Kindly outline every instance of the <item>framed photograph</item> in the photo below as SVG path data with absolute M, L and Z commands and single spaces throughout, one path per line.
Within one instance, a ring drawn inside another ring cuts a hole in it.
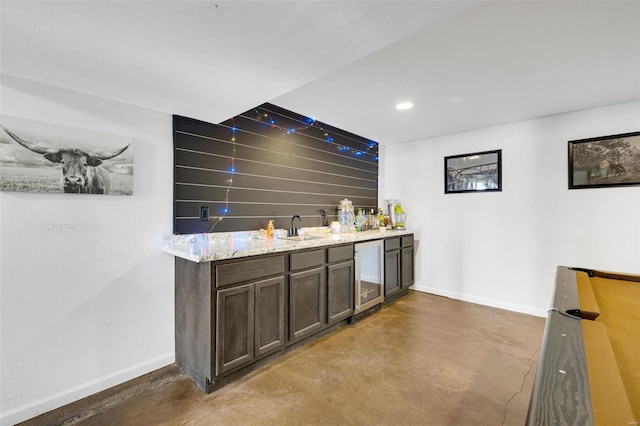
M 501 150 L 488 151 L 445 157 L 445 193 L 483 192 L 490 191 L 502 191 Z
M 568 141 L 568 173 L 569 189 L 596 188 L 604 187 L 640 185 L 640 132 L 634 132 L 572 141 Z
M 131 138 L 87 130 L 51 124 L 9 116 L 0 116 L 0 191 L 73 193 L 82 194 L 100 194 L 133 195 L 133 142 Z

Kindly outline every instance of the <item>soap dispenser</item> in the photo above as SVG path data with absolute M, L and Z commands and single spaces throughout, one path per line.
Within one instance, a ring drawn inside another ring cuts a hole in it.
M 321 209 L 321 215 L 320 226 L 327 226 L 329 225 L 328 220 L 325 209 Z
M 266 235 L 268 239 L 273 239 L 274 237 L 275 230 L 274 227 L 273 220 L 269 220 L 268 226 L 267 227 L 267 231 Z

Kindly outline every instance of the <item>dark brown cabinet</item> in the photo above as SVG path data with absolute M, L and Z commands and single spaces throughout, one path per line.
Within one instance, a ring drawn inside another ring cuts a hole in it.
M 348 261 L 327 266 L 327 323 L 331 324 L 351 316 L 354 311 L 354 261 Z
M 411 247 L 401 249 L 401 269 L 400 273 L 401 279 L 401 289 L 407 289 L 414 284 L 414 249 L 415 248 Z
M 408 288 L 414 284 L 414 238 L 413 234 L 409 234 L 401 236 L 385 239 L 385 303 L 389 303 L 408 294 Z
M 292 273 L 289 278 L 290 305 L 289 332 L 289 338 L 293 341 L 310 335 L 319 330 L 324 326 L 325 311 L 326 307 L 325 294 L 325 273 L 324 266 L 301 272 Z
M 284 345 L 284 277 L 278 277 L 254 283 L 217 291 L 216 374 L 219 375 L 243 365 L 251 362 L 256 357 L 276 349 Z
M 400 283 L 399 265 L 400 263 L 400 254 L 399 250 L 393 250 L 385 253 L 385 297 L 393 295 L 401 290 Z
M 249 362 L 254 359 L 254 285 L 246 285 L 217 291 L 217 322 L 216 339 L 217 343 L 216 356 L 216 374 L 219 374 Z
M 354 244 L 349 244 L 328 248 L 327 252 L 327 316 L 326 320 L 327 324 L 333 324 L 354 315 L 354 279 L 355 275 L 354 266 Z
M 385 247 L 384 264 L 384 281 L 385 297 L 391 296 L 397 293 L 401 290 L 400 267 L 400 238 L 394 238 L 386 239 L 384 243 Z
M 400 237 L 401 245 L 401 264 L 400 273 L 401 287 L 403 290 L 407 289 L 414 284 L 414 236 L 412 234 Z
M 255 326 L 255 354 L 258 356 L 268 353 L 283 346 L 285 342 L 284 329 L 284 307 L 284 277 L 278 277 L 273 279 L 262 281 L 255 284 L 255 313 L 256 317 Z

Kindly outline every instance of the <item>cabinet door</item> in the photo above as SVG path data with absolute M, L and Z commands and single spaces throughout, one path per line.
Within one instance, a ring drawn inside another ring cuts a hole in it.
M 324 326 L 325 311 L 326 305 L 325 291 L 326 285 L 324 267 L 320 267 L 306 271 L 290 274 L 289 280 L 290 282 L 289 295 L 290 299 L 289 316 L 289 339 L 294 340 L 310 335 L 319 330 Z
M 271 279 L 255 283 L 255 355 L 258 356 L 284 346 L 284 277 L 277 277 Z
M 354 303 L 353 299 L 354 295 L 354 261 L 346 262 L 327 266 L 328 273 L 327 278 L 327 323 L 333 323 L 346 318 L 352 315 Z
M 407 248 L 403 248 L 401 252 L 401 286 L 403 290 L 413 285 L 414 281 L 414 247 L 409 247 Z
M 223 290 L 217 291 L 217 322 L 216 375 L 221 374 L 229 370 L 249 362 L 254 358 L 254 284 L 250 284 Z
M 384 271 L 385 279 L 384 283 L 385 291 L 385 297 L 395 294 L 396 292 L 400 291 L 400 250 L 393 250 L 385 252 L 385 260 Z

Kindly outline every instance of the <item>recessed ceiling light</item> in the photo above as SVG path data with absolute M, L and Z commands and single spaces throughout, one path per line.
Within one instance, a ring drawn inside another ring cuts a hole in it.
M 399 110 L 407 110 L 413 108 L 413 106 L 414 106 L 412 102 L 402 102 L 397 104 L 396 104 L 395 108 Z

